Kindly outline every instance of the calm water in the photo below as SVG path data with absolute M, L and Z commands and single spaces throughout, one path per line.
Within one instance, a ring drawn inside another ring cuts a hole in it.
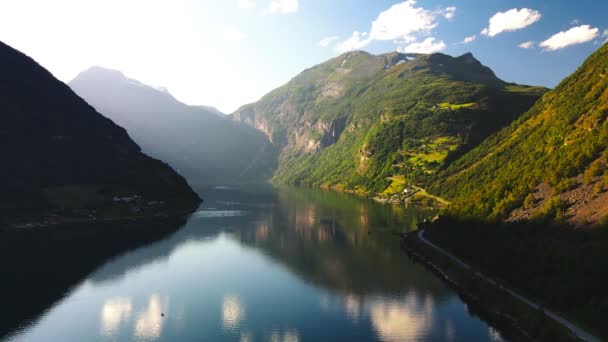
M 502 341 L 501 337 L 483 321 L 468 313 L 466 306 L 452 290 L 418 264 L 412 263 L 400 250 L 394 232 L 407 230 L 423 218 L 432 214 L 428 210 L 383 205 L 341 194 L 293 189 L 270 190 L 266 189 L 244 190 L 217 188 L 202 193 L 206 202 L 177 233 L 164 240 L 116 258 L 100 267 L 32 324 L 22 328 L 8 339 L 18 341 L 381 341 Z

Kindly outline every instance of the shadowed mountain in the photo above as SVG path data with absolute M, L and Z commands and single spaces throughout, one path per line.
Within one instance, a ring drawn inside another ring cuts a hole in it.
M 73 90 L 106 116 L 127 129 L 129 133 L 147 154 L 166 161 L 185 177 L 190 183 L 195 185 L 248 182 L 266 180 L 271 176 L 276 157 L 272 146 L 264 135 L 247 126 L 227 119 L 217 109 L 201 106 L 189 106 L 178 101 L 168 92 L 151 87 L 126 77 L 121 72 L 94 67 L 83 72 L 69 83 Z
M 234 120 L 246 123 L 264 132 L 281 151 L 275 180 L 282 183 L 322 186 L 373 193 L 389 190 L 399 193 L 406 184 L 425 184 L 428 178 L 460 155 L 478 144 L 486 137 L 509 123 L 527 110 L 547 89 L 513 84 L 499 80 L 490 69 L 484 66 L 469 53 L 458 57 L 436 54 L 429 55 L 392 53 L 376 56 L 360 51 L 347 53 L 306 70 L 285 85 L 269 93 L 256 103 L 244 106 L 231 115 Z
M 42 313 L 91 271 L 112 256 L 167 236 L 181 226 L 184 217 L 165 218 L 167 216 L 182 216 L 198 206 L 200 199 L 189 187 L 185 180 L 167 165 L 142 153 L 138 145 L 131 140 L 126 131 L 98 113 L 70 89 L 30 58 L 0 42 L 0 153 L 3 159 L 0 171 L 0 268 L 3 274 L 0 290 L 2 302 L 7 309 L 0 312 L 0 340 L 11 331 Z
M 185 180 L 165 164 L 141 153 L 139 146 L 133 142 L 125 130 L 98 113 L 67 86 L 55 78 L 32 59 L 0 42 L 0 109 L 2 113 L 0 132 L 0 153 L 3 159 L 0 171 L 0 208 L 15 214 L 18 209 L 39 211 L 50 208 L 65 209 L 73 207 L 93 209 L 107 206 L 117 196 L 129 196 L 140 199 L 144 202 L 153 201 L 161 202 L 166 209 L 186 212 L 196 207 L 200 199 L 188 186 Z
M 218 109 L 214 107 L 210 106 L 198 105 L 200 106 L 195 106 L 210 113 L 216 114 L 217 115 L 221 117 L 224 117 L 226 114 L 222 112 Z

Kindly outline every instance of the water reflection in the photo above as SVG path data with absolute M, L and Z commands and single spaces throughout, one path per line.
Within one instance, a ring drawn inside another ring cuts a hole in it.
M 433 314 L 433 305 L 431 297 L 426 297 L 426 303 L 418 303 L 415 295 L 410 295 L 402 300 L 388 300 L 378 299 L 363 303 L 365 309 L 370 313 L 372 323 L 378 334 L 379 339 L 383 341 L 408 341 L 419 340 L 421 336 L 426 335 L 431 326 Z
M 446 291 L 443 285 L 417 275 L 426 272 L 420 268 L 400 267 L 407 259 L 400 250 L 394 233 L 405 231 L 413 228 L 420 220 L 433 214 L 431 209 L 394 207 L 375 203 L 339 194 L 320 191 L 301 191 L 290 189 L 284 189 L 278 193 L 277 205 L 259 214 L 258 219 L 251 223 L 253 229 L 241 229 L 233 233 L 243 243 L 260 249 L 277 260 L 289 266 L 308 281 L 345 294 L 367 295 L 371 292 L 390 293 L 400 292 L 405 288 L 415 288 L 426 291 L 434 291 L 437 296 Z
M 144 223 L 136 222 L 76 224 L 69 224 L 62 226 L 50 226 L 43 229 L 0 229 L 0 268 L 5 276 L 0 283 L 0 295 L 3 306 L 11 310 L 0 310 L 0 340 L 8 339 L 12 334 L 27 330 L 30 325 L 35 323 L 54 306 L 62 302 L 75 286 L 91 275 L 94 270 L 111 258 L 155 241 L 159 241 L 177 231 L 185 223 L 184 219 L 159 219 L 157 221 Z M 99 321 L 99 311 L 95 311 L 95 321 Z
M 163 316 L 168 314 L 168 305 L 169 301 L 167 297 L 161 299 L 159 295 L 155 294 L 151 296 L 145 309 L 139 313 L 134 326 L 134 335 L 141 338 L 151 339 L 160 337 L 165 319 Z
M 490 341 L 501 337 L 476 318 L 469 316 L 464 305 L 452 291 L 420 265 L 412 263 L 400 250 L 394 233 L 406 230 L 433 213 L 428 209 L 392 207 L 334 193 L 282 189 L 277 191 L 243 193 L 225 190 L 205 195 L 206 203 L 181 230 L 166 239 L 118 258 L 100 268 L 65 301 L 48 312 L 41 321 L 17 336 L 15 340 L 34 341 L 142 340 L 151 341 L 360 341 Z M 61 326 L 75 317 L 82 317 L 78 326 L 66 329 Z M 94 318 L 87 324 L 88 314 Z
M 130 318 L 133 307 L 131 300 L 128 298 L 110 298 L 105 301 L 101 310 L 101 334 L 107 336 L 112 336 L 116 334 L 123 323 L 126 324 Z
M 293 329 L 287 329 L 282 331 L 280 330 L 274 330 L 271 335 L 269 341 L 272 342 L 298 342 L 300 339 L 297 330 Z
M 240 323 L 245 317 L 245 309 L 239 298 L 235 296 L 231 295 L 224 296 L 222 307 L 222 325 L 224 329 L 230 330 L 234 330 L 238 328 Z

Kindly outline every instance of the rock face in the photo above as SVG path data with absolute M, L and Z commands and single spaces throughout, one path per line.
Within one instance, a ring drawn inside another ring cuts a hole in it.
M 347 53 L 306 70 L 281 87 L 264 96 L 260 101 L 244 106 L 231 115 L 232 119 L 258 129 L 265 134 L 280 151 L 278 168 L 274 178 L 276 182 L 307 185 L 335 185 L 346 189 L 363 188 L 374 191 L 382 191 L 390 184 L 385 180 L 394 175 L 408 175 L 410 184 L 422 181 L 459 155 L 471 148 L 527 110 L 546 89 L 515 85 L 503 81 L 470 54 L 454 57 L 441 54 L 428 55 L 392 53 L 376 56 L 360 51 Z
M 0 208 L 12 210 L 23 208 L 44 210 L 52 206 L 50 197 L 62 197 L 94 207 L 115 196 L 135 195 L 148 201 L 160 201 L 176 210 L 188 211 L 197 206 L 200 200 L 189 187 L 184 179 L 164 163 L 144 155 L 137 144 L 130 138 L 126 131 L 98 113 L 67 86 L 56 79 L 47 71 L 30 58 L 4 44 L 0 43 L 0 135 L 0 154 L 3 160 L 0 170 Z M 66 193 L 56 190 L 70 188 Z
M 169 93 L 128 78 L 118 71 L 95 67 L 81 73 L 69 83 L 73 90 L 91 104 L 101 113 L 127 129 L 132 138 L 141 146 L 144 153 L 167 162 L 188 180 L 191 185 L 201 185 L 264 181 L 270 177 L 275 165 L 276 153 L 268 138 L 258 131 L 244 124 L 232 121 L 215 109 L 201 106 L 190 106 L 180 102 Z M 269 129 L 262 120 L 256 127 L 262 131 Z M 254 121 L 247 124 L 254 126 Z
M 295 141 L 294 143 L 296 150 L 309 154 L 316 153 L 329 146 L 336 143 L 345 128 L 346 122 L 346 118 L 339 118 L 330 122 L 318 122 L 314 124 L 307 122 L 303 123 L 303 127 L 296 129 L 294 137 Z

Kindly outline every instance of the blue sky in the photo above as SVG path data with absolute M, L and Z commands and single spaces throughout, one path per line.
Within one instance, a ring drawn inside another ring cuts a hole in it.
M 0 40 L 30 55 L 66 83 L 87 67 L 97 65 L 121 70 L 128 76 L 152 85 L 163 86 L 185 103 L 213 105 L 229 113 L 245 103 L 251 102 L 284 83 L 304 69 L 336 56 L 349 49 L 362 49 L 376 54 L 394 51 L 441 52 L 457 56 L 469 51 L 506 81 L 552 87 L 573 71 L 608 38 L 608 0 L 420 0 L 416 1 L 362 0 L 56 0 L 3 0 L 0 4 Z M 469 43 L 462 42 L 469 36 Z

